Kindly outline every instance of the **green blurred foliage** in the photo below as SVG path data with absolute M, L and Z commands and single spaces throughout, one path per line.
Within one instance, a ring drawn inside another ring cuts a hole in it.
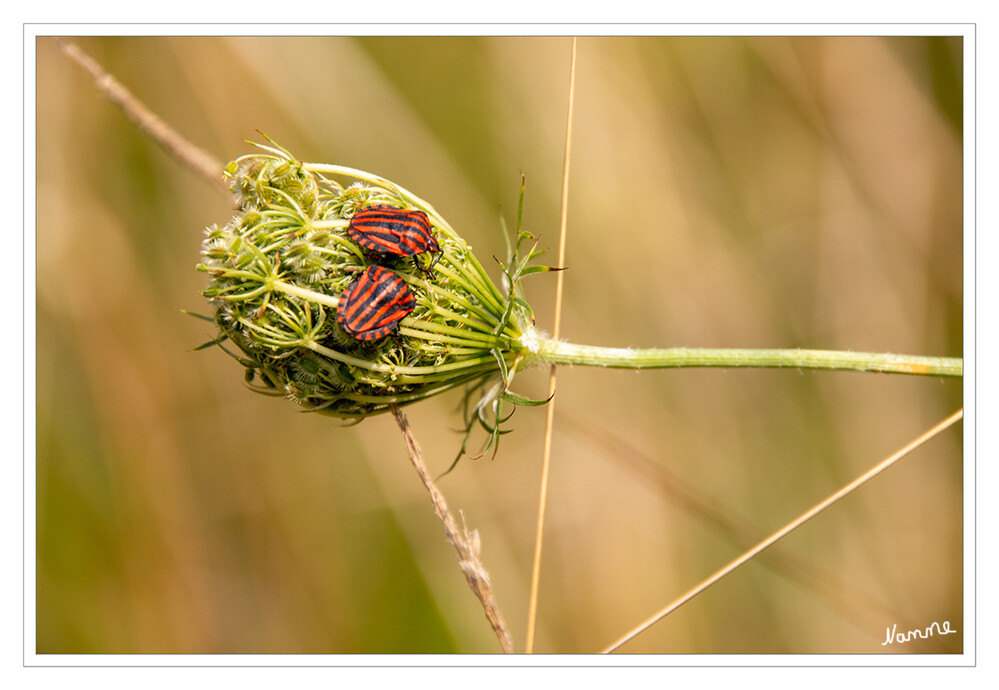
M 42 653 L 491 653 L 499 648 L 445 541 L 391 418 L 345 427 L 244 389 L 241 368 L 219 350 L 191 351 L 214 334 L 181 310 L 206 311 L 197 264 L 201 229 L 232 214 L 226 196 L 176 163 L 124 119 L 48 38 L 37 42 L 37 652 Z M 812 347 L 961 356 L 963 319 L 962 44 L 955 38 L 583 38 L 579 44 L 563 336 L 575 342 L 613 346 Z M 841 373 L 708 371 L 630 372 L 560 369 L 537 651 L 596 652 L 741 552 L 737 542 L 760 540 L 961 405 L 962 382 Z M 433 203 L 485 261 L 503 252 L 499 216 L 513 224 L 521 171 L 527 175 L 526 227 L 557 247 L 569 42 L 562 38 L 83 38 L 79 44 L 179 132 L 225 161 L 245 152 L 260 129 L 304 159 L 359 167 L 391 178 Z M 887 626 L 923 627 L 939 619 L 962 631 L 962 444 L 960 428 L 950 431 L 640 637 L 626 651 L 656 653 L 880 653 Z M 518 647 L 523 645 L 545 411 L 519 410 L 495 460 L 465 460 L 441 482 L 449 501 L 481 535 L 484 559 Z M 458 392 L 408 410 L 432 471 L 444 471 L 461 443 Z M 542 274 L 526 284 L 541 327 L 551 325 L 554 280 Z M 895 653 L 961 651 L 962 634 L 892 648 Z M 547 372 L 519 374 L 520 393 L 543 397 Z

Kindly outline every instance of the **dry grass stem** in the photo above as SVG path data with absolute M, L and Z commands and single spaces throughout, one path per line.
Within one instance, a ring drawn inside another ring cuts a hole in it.
M 513 653 L 512 638 L 492 592 L 490 576 L 479 558 L 480 543 L 477 531 L 468 531 L 466 527 L 459 528 L 456 520 L 449 510 L 445 499 L 433 480 L 423 461 L 422 452 L 412 433 L 408 420 L 400 408 L 393 405 L 391 409 L 406 442 L 408 453 L 412 463 L 429 494 L 435 512 L 443 524 L 445 535 L 457 552 L 461 569 L 469 585 L 480 601 L 487 617 L 505 653 Z
M 556 365 L 552 364 L 550 369 L 549 396 L 546 419 L 535 548 L 532 569 L 532 576 L 525 647 L 526 653 L 533 653 L 537 614 L 540 571 L 550 460 L 555 403 L 554 396 L 556 384 Z M 573 37 L 571 43 L 569 88 L 568 99 L 566 137 L 564 153 L 560 223 L 560 235 L 557 267 L 564 267 L 565 262 L 568 187 L 575 80 L 575 71 L 577 39 Z M 553 334 L 552 339 L 558 339 L 560 331 L 560 322 L 564 275 L 563 270 L 556 273 L 556 293 Z
M 129 120 L 180 162 L 214 184 L 223 185 L 222 163 L 188 141 L 145 106 L 126 88 L 76 45 L 63 39 L 55 39 L 64 53 L 89 73 L 98 90 L 121 109 Z M 429 493 L 436 513 L 443 523 L 446 537 L 458 552 L 460 566 L 470 586 L 479 599 L 504 651 L 508 653 L 513 651 L 512 639 L 492 593 L 489 575 L 478 557 L 479 543 L 477 532 L 460 529 L 447 507 L 445 499 L 433 481 L 422 460 L 422 453 L 412 434 L 405 416 L 398 408 L 393 407 L 393 412 L 405 439 L 411 460 Z
M 65 54 L 80 66 L 89 74 L 98 90 L 122 110 L 126 117 L 144 133 L 159 144 L 172 156 L 189 168 L 214 184 L 223 185 L 222 170 L 223 164 L 208 153 L 189 142 L 141 102 L 125 87 L 75 44 L 57 37 L 57 42 Z
M 567 417 L 560 417 L 560 424 L 570 426 L 575 434 L 586 438 L 596 446 L 604 448 L 608 459 L 636 476 L 645 488 L 655 488 L 663 498 L 710 526 L 739 550 L 750 549 L 759 539 L 759 530 L 744 517 L 727 508 L 709 494 L 688 483 L 655 461 L 636 446 L 620 436 Z M 886 619 L 900 621 L 900 627 L 913 628 L 907 621 L 907 615 L 877 598 L 808 561 L 777 549 L 771 549 L 761 554 L 756 560 L 758 564 L 823 599 L 843 615 L 853 620 L 860 626 L 875 629 Z
M 888 468 L 926 442 L 963 418 L 962 408 L 903 447 L 849 484 L 845 486 L 710 576 L 605 649 L 603 653 L 613 652 L 655 624 L 712 585 L 796 529 Z

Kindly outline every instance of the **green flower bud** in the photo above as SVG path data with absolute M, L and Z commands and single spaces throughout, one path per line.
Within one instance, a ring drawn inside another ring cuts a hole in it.
M 504 399 L 519 403 L 532 403 L 509 393 L 506 387 L 536 337 L 531 308 L 518 294 L 521 276 L 546 268 L 526 265 L 535 251 L 520 259 L 515 249 L 503 271 L 508 290 L 501 290 L 492 282 L 470 248 L 429 204 L 394 183 L 362 171 L 331 165 L 302 163 L 278 146 L 259 146 L 262 152 L 241 157 L 225 168 L 239 211 L 225 226 L 207 228 L 198 269 L 208 274 L 209 283 L 203 294 L 215 308 L 214 320 L 221 334 L 215 342 L 246 366 L 248 384 L 257 391 L 287 396 L 308 410 L 343 418 L 359 419 L 460 386 L 485 393 L 469 420 L 480 419 L 494 434 L 502 418 L 498 404 Z M 343 331 L 336 318 L 338 304 L 345 290 L 371 263 L 385 266 L 404 279 L 415 299 L 415 309 L 399 323 L 397 332 L 374 342 L 361 342 Z M 370 256 L 346 233 L 349 220 L 358 210 L 376 204 L 425 211 L 443 253 L 428 273 L 413 257 Z M 528 235 L 521 233 L 516 248 Z M 239 351 L 226 348 L 226 340 Z

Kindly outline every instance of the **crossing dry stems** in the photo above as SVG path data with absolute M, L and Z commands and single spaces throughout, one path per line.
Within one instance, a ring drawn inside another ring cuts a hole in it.
M 164 132 L 170 132 L 169 128 L 165 128 L 152 125 L 153 119 L 148 122 L 144 121 L 143 109 L 136 107 L 136 103 L 127 96 L 127 91 L 123 90 L 117 82 L 112 79 L 107 79 L 97 76 L 88 64 L 81 63 L 91 74 L 100 88 L 104 90 L 112 101 L 119 105 L 127 113 L 132 113 L 128 116 L 136 122 L 140 128 L 154 138 L 161 136 L 165 139 L 170 139 Z M 188 158 L 190 166 L 201 174 L 212 180 L 213 175 L 217 182 L 217 174 L 212 173 L 213 167 L 216 172 L 218 168 L 218 164 L 209 157 L 207 159 L 194 155 L 189 155 Z M 463 539 L 465 545 L 460 548 L 456 544 L 455 548 L 459 551 L 459 559 L 463 564 L 473 562 L 461 556 L 463 551 L 467 551 L 474 542 L 472 535 L 475 533 L 469 533 L 457 530 L 455 526 L 457 523 L 451 518 L 452 527 L 445 524 L 445 533 L 457 535 Z M 183 147 L 178 148 L 160 141 L 165 147 L 169 151 L 183 160 Z M 483 580 L 477 575 L 473 578 L 469 578 L 471 585 L 472 579 Z M 730 366 L 732 365 L 723 363 L 716 366 Z M 960 370 L 956 370 L 956 375 L 960 375 Z M 469 577 L 467 571 L 465 577 Z M 71 54 L 68 50 L 66 54 Z M 437 504 L 435 501 L 435 511 Z M 463 570 L 467 567 L 463 565 Z M 431 495 L 433 500 L 433 491 Z

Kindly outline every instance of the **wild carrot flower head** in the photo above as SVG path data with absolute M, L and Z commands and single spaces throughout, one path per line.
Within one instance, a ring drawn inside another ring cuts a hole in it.
M 332 165 L 303 163 L 275 144 L 231 162 L 225 170 L 238 210 L 228 224 L 206 228 L 199 267 L 210 279 L 204 295 L 214 307 L 219 337 L 214 341 L 245 366 L 247 383 L 257 391 L 290 397 L 306 409 L 342 418 L 359 419 L 463 385 L 483 393 L 470 416 L 497 433 L 501 402 L 530 403 L 507 390 L 511 377 L 536 338 L 531 308 L 523 298 L 519 280 L 528 273 L 551 269 L 527 264 L 536 254 L 533 247 L 520 257 L 520 244 L 531 236 L 519 232 L 506 265 L 501 264 L 506 290 L 497 288 L 467 244 L 428 203 L 388 180 L 359 170 Z M 372 207 L 387 207 L 425 219 L 431 238 L 423 238 L 424 245 L 441 250 L 432 257 L 370 250 L 357 241 L 357 228 L 349 228 L 356 213 Z M 382 331 L 362 330 L 372 324 L 385 326 L 386 336 L 365 339 Z M 362 311 L 369 320 L 351 323 Z

